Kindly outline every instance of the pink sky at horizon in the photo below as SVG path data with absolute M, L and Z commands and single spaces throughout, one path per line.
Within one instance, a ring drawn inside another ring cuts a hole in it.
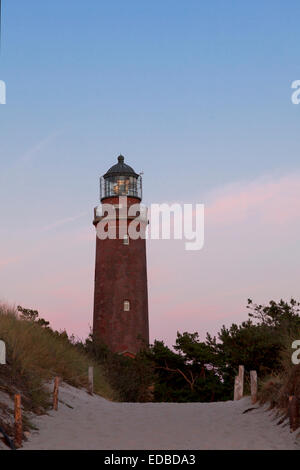
M 92 324 L 96 228 L 92 226 L 93 210 L 99 202 L 99 178 L 115 163 L 120 152 L 137 173 L 143 172 L 144 203 L 205 203 L 205 244 L 201 251 L 184 251 L 184 241 L 149 240 L 147 244 L 150 328 L 151 338 L 163 339 L 170 345 L 174 344 L 177 331 L 199 331 L 202 340 L 207 332 L 216 333 L 221 327 L 247 319 L 247 298 L 260 303 L 298 296 L 300 222 L 299 106 L 292 102 L 293 84 L 300 76 L 296 53 L 299 35 L 300 2 L 224 2 L 119 1 L 109 2 L 91 1 L 85 9 L 81 1 L 2 2 L 1 80 L 6 84 L 7 104 L 1 105 L 0 238 L 0 301 L 35 309 L 56 328 L 85 339 Z
M 184 241 L 148 240 L 148 252 L 149 306 L 151 341 L 162 338 L 169 345 L 174 344 L 177 331 L 199 332 L 203 340 L 207 330 L 214 335 L 225 323 L 228 327 L 233 321 L 239 323 L 247 318 L 246 302 L 249 297 L 259 303 L 265 303 L 272 299 L 297 297 L 300 266 L 298 243 L 300 232 L 300 224 L 297 217 L 300 209 L 300 174 L 272 177 L 263 177 L 254 181 L 236 183 L 215 189 L 208 194 L 204 201 L 195 201 L 205 203 L 205 244 L 201 252 L 184 251 Z M 0 252 L 0 279 L 2 295 L 1 301 L 39 310 L 40 315 L 48 320 L 55 329 L 66 329 L 68 333 L 85 339 L 92 323 L 95 241 L 95 233 L 91 222 L 93 207 L 88 212 L 77 214 L 67 214 L 65 219 L 51 221 L 44 227 L 20 227 L 19 233 L 2 233 L 2 242 Z

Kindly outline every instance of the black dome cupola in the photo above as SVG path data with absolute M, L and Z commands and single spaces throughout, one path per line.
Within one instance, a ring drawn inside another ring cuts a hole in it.
M 126 176 L 133 176 L 138 177 L 138 176 L 133 169 L 133 168 L 126 164 L 124 162 L 125 159 L 123 155 L 119 155 L 118 158 L 118 163 L 112 166 L 107 172 L 104 176 L 104 178 L 106 178 L 113 175 Z

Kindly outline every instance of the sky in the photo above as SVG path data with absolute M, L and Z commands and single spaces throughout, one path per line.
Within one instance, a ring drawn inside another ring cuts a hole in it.
M 299 42 L 299 2 L 270 0 L 246 2 L 235 1 L 125 0 L 53 0 L 47 3 L 36 0 L 3 0 L 0 76 L 7 86 L 6 104 L 0 107 L 0 301 L 35 309 L 55 327 L 85 338 L 92 323 L 95 233 L 92 223 L 93 209 L 99 202 L 99 177 L 113 164 L 120 153 L 137 172 L 143 171 L 144 203 L 205 203 L 205 245 L 201 251 L 187 252 L 182 241 L 151 240 L 147 241 L 150 328 L 151 340 L 162 339 L 169 345 L 174 344 L 177 331 L 198 331 L 203 340 L 207 331 L 215 334 L 223 324 L 239 323 L 247 318 L 246 304 L 249 297 L 259 303 L 299 296 L 300 175 L 299 152 L 300 105 L 291 103 L 292 81 L 300 79 Z

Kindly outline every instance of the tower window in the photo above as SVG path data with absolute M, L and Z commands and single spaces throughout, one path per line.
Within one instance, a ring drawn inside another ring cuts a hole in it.
M 129 245 L 129 236 L 128 235 L 124 235 L 123 242 L 124 245 Z
M 130 301 L 126 300 L 124 302 L 124 311 L 130 311 Z

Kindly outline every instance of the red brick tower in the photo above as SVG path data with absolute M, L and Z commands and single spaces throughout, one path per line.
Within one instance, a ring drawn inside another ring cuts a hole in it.
M 132 239 L 128 230 L 130 223 L 135 219 L 137 231 L 144 232 L 148 222 L 141 205 L 142 195 L 142 178 L 129 166 L 124 163 L 124 157 L 120 154 L 117 164 L 110 168 L 101 179 L 100 189 L 101 193 L 101 206 L 95 209 L 94 224 L 97 228 L 94 308 L 93 335 L 102 341 L 113 351 L 133 357 L 141 348 L 145 344 L 149 344 L 148 303 L 146 257 L 146 244 L 144 236 Z M 99 236 L 100 232 L 107 231 L 108 227 L 115 229 L 116 238 Z M 116 216 L 111 218 L 111 210 L 106 210 L 112 208 Z M 138 212 L 133 216 L 133 208 L 138 208 Z M 131 207 L 134 203 L 138 206 Z

